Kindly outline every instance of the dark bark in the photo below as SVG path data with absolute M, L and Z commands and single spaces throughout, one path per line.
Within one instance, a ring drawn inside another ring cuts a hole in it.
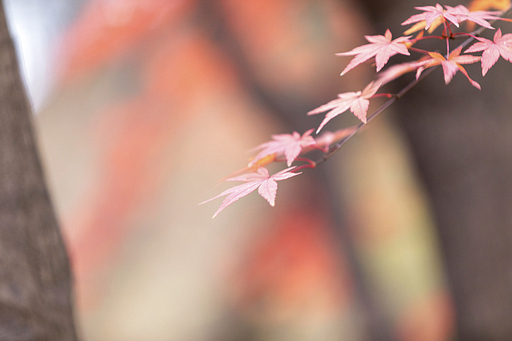
M 441 244 L 456 307 L 459 337 L 463 340 L 512 340 L 512 133 L 512 117 L 510 110 L 512 106 L 512 66 L 500 65 L 489 72 L 486 82 L 482 82 L 482 92 L 473 89 L 462 76 L 443 90 L 439 73 L 430 78 L 405 101 L 398 106 L 401 110 L 399 120 L 410 142 L 436 215 Z
M 2 2 L 0 0 L 0 340 L 77 340 L 74 328 L 71 299 L 71 277 L 68 259 L 47 191 L 31 125 L 31 112 L 21 80 L 14 47 L 6 23 Z
M 475 90 L 461 74 L 456 75 L 448 87 L 443 84 L 441 69 L 437 71 L 399 101 L 394 108 L 398 113 L 397 118 L 410 142 L 419 171 L 428 193 L 434 211 L 448 278 L 454 300 L 457 318 L 457 335 L 459 340 L 512 340 L 512 132 L 512 65 L 501 60 L 492 68 L 484 79 L 478 76 L 482 72 L 477 65 L 468 67 L 469 72 L 482 85 L 482 91 Z M 412 6 L 427 5 L 418 1 L 393 1 L 394 9 L 387 7 L 387 19 L 373 12 L 379 32 L 391 26 L 396 33 L 400 32 L 399 23 L 416 12 Z M 367 9 L 371 12 L 374 1 L 367 0 Z

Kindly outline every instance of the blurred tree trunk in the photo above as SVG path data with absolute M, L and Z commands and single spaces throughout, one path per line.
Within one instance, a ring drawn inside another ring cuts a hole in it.
M 468 72 L 482 85 L 482 91 L 475 90 L 462 75 L 458 74 L 448 86 L 444 86 L 441 71 L 437 71 L 399 101 L 394 109 L 398 112 L 397 118 L 409 141 L 420 173 L 429 196 L 436 220 L 449 283 L 452 291 L 457 317 L 457 337 L 461 340 L 512 340 L 512 122 L 512 77 L 512 66 L 502 60 L 493 67 L 484 79 L 480 78 L 481 71 L 478 65 L 468 67 Z M 393 0 L 385 9 L 379 1 L 365 0 L 365 4 L 380 33 L 390 26 L 395 36 L 404 30 L 399 23 L 415 13 L 414 6 L 435 4 L 413 1 Z M 455 1 L 447 1 L 451 5 L 456 5 Z
M 457 313 L 458 333 L 461 340 L 512 340 L 512 127 L 512 90 L 510 65 L 499 65 L 488 73 L 486 81 L 481 82 L 482 92 L 475 91 L 463 76 L 444 90 L 440 71 L 430 77 L 400 105 L 399 120 L 409 140 L 436 216 L 439 235 Z
M 15 51 L 7 26 L 2 2 L 0 0 L 0 340 L 77 340 L 76 333 L 74 328 L 71 299 L 71 276 L 66 252 L 47 192 L 31 126 L 31 113 L 20 77 Z

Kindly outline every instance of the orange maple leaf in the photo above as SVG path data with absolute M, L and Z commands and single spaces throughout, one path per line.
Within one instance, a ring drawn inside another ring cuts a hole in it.
M 471 11 L 483 11 L 487 10 L 492 9 L 503 11 L 509 8 L 511 4 L 511 0 L 474 0 L 469 4 L 468 9 Z
M 416 78 L 418 79 L 422 72 L 427 68 L 437 65 L 441 65 L 443 70 L 445 83 L 447 84 L 450 82 L 457 71 L 461 71 L 468 79 L 473 86 L 480 90 L 481 88 L 479 84 L 475 81 L 470 78 L 467 72 L 461 64 L 469 64 L 474 63 L 480 60 L 481 58 L 477 56 L 467 55 L 460 55 L 462 48 L 462 46 L 452 51 L 449 55 L 447 59 L 439 53 L 435 52 L 428 52 L 431 58 L 424 61 L 417 71 Z

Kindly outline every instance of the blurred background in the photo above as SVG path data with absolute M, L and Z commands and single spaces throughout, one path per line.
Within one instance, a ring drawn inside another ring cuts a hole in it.
M 322 117 L 308 117 L 305 113 L 346 91 L 359 91 L 373 78 L 373 68 L 360 67 L 342 78 L 338 75 L 350 59 L 334 56 L 364 42 L 363 35 L 384 33 L 367 9 L 368 3 L 344 0 L 46 0 L 9 0 L 5 4 L 24 73 L 24 78 L 35 113 L 35 123 L 46 173 L 75 273 L 76 317 L 83 340 L 448 340 L 453 336 L 455 320 L 432 211 L 409 148 L 394 118 L 393 108 L 373 122 L 323 166 L 280 184 L 275 209 L 254 193 L 210 219 L 222 200 L 197 205 L 230 186 L 216 181 L 247 164 L 251 149 L 268 140 L 273 133 L 302 132 L 317 126 Z M 356 119 L 347 114 L 329 124 L 332 129 L 356 123 Z M 411 6 L 395 25 L 414 12 Z

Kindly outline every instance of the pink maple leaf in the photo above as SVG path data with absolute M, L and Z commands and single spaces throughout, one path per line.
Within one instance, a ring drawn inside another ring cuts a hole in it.
M 284 180 L 300 174 L 291 172 L 295 167 L 290 167 L 270 176 L 268 170 L 263 167 L 259 167 L 256 172 L 250 173 L 227 179 L 225 181 L 242 181 L 246 183 L 233 187 L 210 199 L 200 203 L 203 204 L 223 196 L 227 196 L 222 203 L 219 209 L 215 213 L 212 218 L 214 218 L 224 209 L 239 199 L 251 193 L 258 188 L 258 193 L 265 199 L 266 199 L 271 206 L 275 206 L 275 199 L 278 185 L 276 181 Z
M 502 36 L 501 29 L 498 29 L 495 33 L 493 41 L 485 38 L 478 37 L 476 38 L 480 41 L 472 45 L 472 46 L 464 52 L 476 52 L 483 51 L 481 60 L 482 70 L 482 75 L 485 76 L 489 69 L 494 65 L 501 55 L 506 61 L 512 62 L 512 34 L 507 34 Z
M 502 19 L 498 16 L 502 13 L 499 11 L 471 11 L 462 5 L 455 6 L 457 7 L 446 6 L 446 12 L 456 17 L 459 23 L 467 20 L 489 29 L 494 29 L 487 20 L 497 20 Z
M 456 73 L 457 71 L 461 71 L 468 79 L 473 86 L 480 90 L 481 88 L 479 84 L 475 81 L 470 78 L 466 70 L 462 66 L 461 64 L 470 64 L 479 61 L 480 57 L 469 55 L 464 55 L 460 56 L 461 51 L 463 47 L 459 47 L 450 53 L 447 59 L 439 53 L 435 52 L 428 52 L 431 58 L 423 61 L 417 71 L 416 78 L 418 79 L 422 72 L 427 68 L 437 65 L 441 65 L 443 70 L 445 83 L 448 84 Z
M 388 61 L 390 57 L 399 53 L 405 55 L 410 55 L 406 43 L 410 42 L 410 36 L 400 37 L 392 41 L 392 35 L 389 29 L 385 31 L 385 35 L 365 36 L 365 37 L 370 44 L 363 45 L 355 48 L 349 52 L 339 53 L 335 54 L 341 56 L 356 55 L 345 68 L 341 74 L 343 75 L 358 65 L 370 59 L 375 56 L 377 73 L 379 72 Z
M 310 129 L 301 136 L 298 132 L 293 132 L 293 134 L 288 134 L 272 135 L 273 141 L 266 142 L 255 148 L 255 150 L 261 149 L 257 156 L 249 162 L 249 166 L 255 165 L 257 161 L 269 155 L 274 154 L 277 156 L 283 155 L 286 157 L 288 168 L 301 152 L 303 148 L 313 145 L 316 143 L 314 139 L 311 135 L 314 129 Z
M 381 83 L 381 86 L 388 83 L 397 78 L 409 72 L 416 71 L 418 67 L 422 66 L 424 60 L 428 58 L 428 56 L 424 56 L 419 60 L 411 62 L 407 62 L 399 64 L 394 65 L 381 72 L 375 81 Z
M 308 115 L 313 115 L 330 110 L 327 114 L 317 130 L 317 134 L 328 121 L 349 109 L 357 117 L 364 123 L 366 123 L 367 119 L 366 117 L 369 105 L 369 98 L 375 95 L 381 85 L 381 83 L 374 84 L 374 82 L 370 82 L 363 91 L 342 93 L 338 95 L 338 99 L 333 100 L 309 112 Z
M 458 27 L 460 21 L 458 17 L 453 13 L 444 9 L 439 3 L 434 6 L 430 6 L 414 7 L 418 10 L 423 11 L 423 13 L 413 15 L 401 24 L 406 25 L 422 21 L 426 22 L 425 30 L 428 30 L 429 28 L 436 19 L 440 17 L 451 22 Z
M 425 30 L 428 30 L 431 25 L 439 18 L 443 18 L 444 22 L 448 21 L 452 23 L 457 27 L 459 27 L 459 23 L 468 20 L 489 29 L 495 29 L 485 20 L 493 20 L 500 19 L 501 12 L 497 11 L 471 11 L 461 4 L 455 7 L 448 6 L 446 5 L 444 9 L 439 3 L 434 6 L 415 7 L 415 9 L 425 12 L 418 14 L 412 16 L 402 23 L 402 25 L 406 25 L 418 22 L 425 21 Z
M 357 129 L 356 125 L 351 127 L 346 128 L 332 132 L 326 132 L 316 138 L 316 143 L 317 147 L 326 149 L 324 151 L 328 151 L 329 146 L 335 142 L 347 137 L 348 136 L 353 133 Z

